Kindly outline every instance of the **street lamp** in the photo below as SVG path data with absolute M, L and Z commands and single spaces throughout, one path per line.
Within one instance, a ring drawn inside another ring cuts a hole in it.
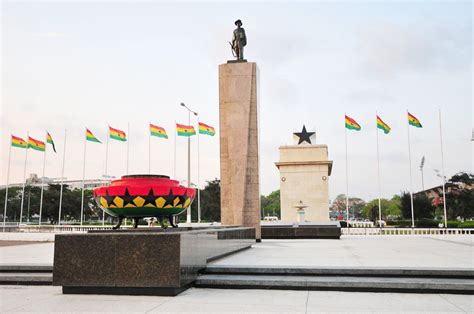
M 191 163 L 190 144 L 190 138 L 189 136 L 187 141 L 188 151 L 188 163 L 187 184 L 188 189 L 191 185 L 191 166 L 190 168 Z M 191 113 L 192 113 L 196 116 L 198 116 L 198 113 L 192 110 L 183 103 L 180 103 L 180 105 L 188 110 L 188 127 L 191 123 Z M 190 224 L 191 222 L 191 207 L 190 205 L 187 209 L 187 217 L 186 222 Z

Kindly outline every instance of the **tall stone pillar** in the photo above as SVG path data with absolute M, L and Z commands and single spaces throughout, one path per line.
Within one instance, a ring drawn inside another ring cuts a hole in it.
M 220 121 L 220 160 L 221 182 L 221 221 L 223 225 L 240 225 L 256 228 L 257 239 L 261 239 L 260 224 L 260 199 L 259 176 L 258 141 L 258 108 L 257 97 L 258 69 L 256 63 L 237 62 L 219 65 L 219 99 Z

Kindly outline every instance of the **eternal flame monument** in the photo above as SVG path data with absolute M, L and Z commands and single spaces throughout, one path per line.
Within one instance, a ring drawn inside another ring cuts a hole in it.
M 328 180 L 331 173 L 333 161 L 328 160 L 328 147 L 324 144 L 315 144 L 316 136 L 315 132 L 307 132 L 304 125 L 302 132 L 293 133 L 294 145 L 287 145 L 279 147 L 280 153 L 280 160 L 275 163 L 280 172 L 280 184 L 281 218 L 282 222 L 292 223 L 298 221 L 296 205 L 303 202 L 306 206 L 304 216 L 304 220 L 308 222 L 329 222 L 329 201 Z
M 260 199 L 259 176 L 258 141 L 258 100 L 257 96 L 258 74 L 258 68 L 256 63 L 246 61 L 243 57 L 243 50 L 247 40 L 241 21 L 237 20 L 234 24 L 238 27 L 234 30 L 231 46 L 235 59 L 219 66 L 219 106 L 220 128 L 220 162 L 221 184 L 221 224 L 226 225 L 238 225 L 255 228 L 257 241 L 261 238 L 260 233 Z

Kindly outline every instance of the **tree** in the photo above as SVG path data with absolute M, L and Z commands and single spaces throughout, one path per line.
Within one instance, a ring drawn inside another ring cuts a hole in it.
M 221 218 L 220 213 L 220 192 L 221 192 L 219 179 L 215 179 L 211 181 L 207 181 L 207 184 L 204 189 L 201 189 L 200 194 L 201 216 L 201 221 L 215 222 L 219 222 Z M 198 214 L 197 194 L 195 199 L 191 206 L 192 212 L 192 219 L 197 222 Z
M 270 216 L 268 215 L 280 217 L 280 212 L 281 208 L 280 203 L 280 190 L 277 190 L 272 192 L 267 196 L 261 196 L 261 204 L 262 214 L 266 216 Z
M 462 172 L 452 176 L 448 181 L 448 183 L 454 184 L 446 195 L 447 215 L 449 219 L 455 219 L 458 217 L 465 219 L 474 217 L 474 175 L 470 173 Z
M 413 201 L 414 213 L 415 219 L 420 220 L 418 219 L 425 218 L 433 218 L 434 216 L 435 209 L 430 201 L 426 195 L 422 194 L 413 195 Z M 411 207 L 410 192 L 402 192 L 400 202 L 401 200 L 401 211 L 403 218 L 407 219 L 411 219 Z
M 352 215 L 356 218 L 361 217 L 362 215 L 362 210 L 365 205 L 366 205 L 365 201 L 359 198 L 355 197 L 350 197 L 349 200 L 349 207 L 350 215 Z M 343 213 L 344 217 L 346 217 L 346 195 L 344 194 L 339 194 L 334 200 L 331 205 L 329 210 L 338 213 Z
M 387 220 L 391 217 L 395 217 L 400 216 L 401 212 L 400 205 L 400 196 L 393 196 L 391 200 L 385 199 L 381 199 L 382 220 Z M 374 222 L 379 219 L 378 199 L 374 199 L 365 205 L 362 210 L 362 215 L 367 218 Z

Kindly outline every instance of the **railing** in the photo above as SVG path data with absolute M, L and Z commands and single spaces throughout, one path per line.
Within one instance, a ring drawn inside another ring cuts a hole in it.
M 86 232 L 90 230 L 110 230 L 113 226 L 100 226 L 102 225 L 94 226 L 67 225 L 58 226 L 54 225 L 55 226 L 47 225 L 42 226 L 34 225 L 17 227 L 19 226 L 8 226 L 7 224 L 4 228 L 0 226 L 0 231 L 9 232 L 21 232 L 32 233 L 39 232 L 50 233 L 73 232 Z
M 341 228 L 342 234 L 345 235 L 461 235 L 474 234 L 474 228 Z

